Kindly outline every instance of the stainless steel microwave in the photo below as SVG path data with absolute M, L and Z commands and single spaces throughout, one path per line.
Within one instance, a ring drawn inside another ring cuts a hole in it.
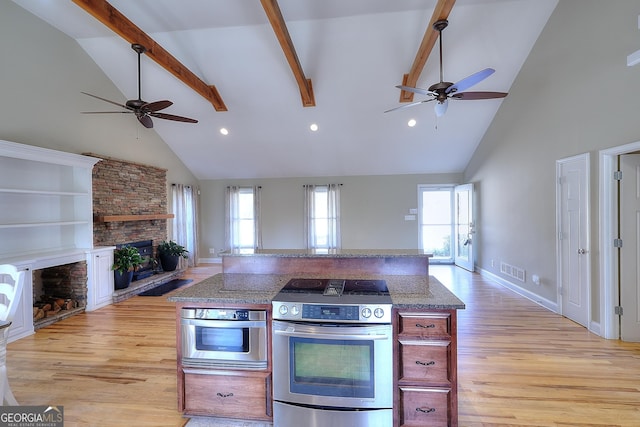
M 182 308 L 181 316 L 182 366 L 204 368 L 202 367 L 245 369 L 267 369 L 267 340 L 266 311 L 259 310 L 215 308 Z

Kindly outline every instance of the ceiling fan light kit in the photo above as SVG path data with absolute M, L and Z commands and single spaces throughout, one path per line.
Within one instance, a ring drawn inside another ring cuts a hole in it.
M 141 124 L 146 128 L 153 128 L 153 124 L 152 117 L 168 120 L 190 123 L 199 123 L 195 119 L 158 112 L 174 104 L 168 100 L 164 100 L 147 103 L 141 99 L 141 55 L 147 51 L 147 50 L 142 44 L 134 43 L 130 46 L 138 55 L 138 98 L 126 101 L 124 105 L 92 94 L 85 92 L 81 93 L 103 101 L 107 102 L 125 109 L 126 111 L 85 112 L 84 114 L 128 113 L 133 113 Z
M 442 44 L 442 31 L 448 26 L 448 22 L 445 18 L 434 22 L 433 27 L 439 34 L 440 74 L 440 81 L 432 85 L 427 89 L 401 85 L 395 87 L 405 91 L 423 95 L 430 96 L 430 98 L 420 101 L 414 102 L 385 111 L 385 113 L 415 106 L 426 102 L 435 101 L 434 110 L 436 117 L 442 117 L 447 111 L 449 99 L 460 100 L 473 100 L 503 98 L 507 96 L 507 93 L 501 92 L 463 92 L 477 84 L 493 74 L 495 70 L 491 68 L 487 68 L 473 74 L 455 83 L 444 81 L 443 75 Z

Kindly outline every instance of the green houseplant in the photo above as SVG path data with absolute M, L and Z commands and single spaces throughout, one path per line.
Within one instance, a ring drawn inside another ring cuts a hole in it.
M 124 246 L 114 250 L 114 263 L 112 267 L 114 271 L 114 285 L 115 289 L 123 289 L 128 287 L 132 279 L 134 271 L 138 269 L 145 261 L 139 253 L 137 248 L 130 246 Z
M 185 247 L 178 244 L 174 241 L 168 240 L 170 241 L 162 241 L 158 246 L 157 251 L 159 260 L 164 271 L 174 271 L 176 268 L 180 257 L 188 258 L 188 252 Z

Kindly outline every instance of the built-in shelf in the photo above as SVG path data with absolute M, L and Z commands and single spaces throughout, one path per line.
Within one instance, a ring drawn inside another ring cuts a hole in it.
M 84 192 L 60 191 L 33 190 L 9 188 L 0 188 L 0 193 L 22 194 L 25 195 L 38 195 L 61 196 L 90 196 L 90 193 Z
M 141 215 L 119 215 L 97 216 L 95 217 L 96 222 L 126 222 L 130 221 L 153 220 L 170 219 L 174 218 L 174 214 L 143 214 Z
M 17 228 L 45 227 L 56 226 L 84 225 L 89 224 L 89 221 L 56 221 L 54 222 L 48 222 L 26 223 L 0 224 L 0 229 Z

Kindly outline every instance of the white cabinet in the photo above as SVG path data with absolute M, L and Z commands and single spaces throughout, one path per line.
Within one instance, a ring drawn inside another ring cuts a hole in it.
M 112 303 L 112 298 L 114 290 L 114 276 L 112 268 L 114 258 L 113 251 L 116 247 L 101 247 L 88 252 L 87 262 L 88 266 L 88 278 L 87 301 L 86 311 L 91 311 L 103 307 Z
M 19 306 L 14 316 L 9 332 L 8 342 L 12 342 L 18 339 L 25 337 L 34 333 L 33 318 L 33 305 L 32 296 L 33 292 L 32 287 L 32 273 L 31 266 L 27 264 L 15 264 L 19 271 L 25 271 L 22 294 L 19 302 Z

